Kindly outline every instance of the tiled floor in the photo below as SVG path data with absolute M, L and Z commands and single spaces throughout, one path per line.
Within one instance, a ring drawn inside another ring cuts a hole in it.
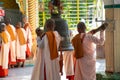
M 33 67 L 34 66 L 27 66 L 23 68 L 19 68 L 9 69 L 9 75 L 8 76 L 4 78 L 0 78 L 0 80 L 30 80 Z M 105 70 L 105 60 L 103 59 L 97 59 L 96 66 L 97 66 L 96 69 L 97 72 L 104 72 Z M 65 72 L 64 74 L 61 78 L 61 80 L 67 80 L 65 76 Z
M 105 70 L 105 59 L 97 59 L 96 66 L 96 72 L 104 72 Z

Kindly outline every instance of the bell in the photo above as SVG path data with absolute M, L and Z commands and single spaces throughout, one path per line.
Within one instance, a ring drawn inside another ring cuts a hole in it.
M 59 33 L 62 38 L 63 36 L 63 41 L 61 41 L 59 50 L 66 51 L 68 51 L 73 50 L 72 43 L 71 45 L 70 38 L 70 34 L 69 34 L 67 21 L 61 18 L 62 8 L 63 10 L 62 3 L 61 4 L 60 0 L 52 0 L 48 3 L 48 7 L 49 9 L 51 14 L 51 18 L 54 19 L 55 23 L 55 31 L 59 31 L 57 32 Z
M 69 33 L 67 21 L 61 18 L 59 14 L 53 14 L 52 13 L 51 18 L 55 20 L 55 26 L 56 24 L 55 30 L 59 32 L 58 33 L 62 36 L 64 40 L 62 42 L 61 40 L 60 46 L 61 44 L 61 49 L 62 51 L 66 51 L 73 50 L 72 43 L 71 45 L 70 38 L 70 34 Z
M 55 23 L 55 31 L 56 31 L 61 35 L 59 36 L 63 37 L 63 41 L 61 41 L 59 50 L 66 51 L 74 50 L 73 49 L 73 47 L 70 41 L 70 34 L 69 33 L 67 21 L 61 18 L 60 14 L 51 14 L 51 18 L 54 19 Z M 46 29 L 45 30 L 46 32 Z

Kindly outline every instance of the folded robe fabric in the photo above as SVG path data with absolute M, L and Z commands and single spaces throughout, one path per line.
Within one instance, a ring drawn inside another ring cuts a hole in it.
M 84 35 L 82 39 L 80 34 L 77 34 L 72 40 L 72 44 L 74 48 L 75 53 L 75 57 L 78 59 L 82 57 L 83 57 L 84 53 L 83 52 L 83 44 L 82 46 L 83 39 L 85 35 Z
M 25 41 L 24 35 L 21 29 L 19 28 L 20 29 L 16 29 L 17 34 L 19 39 L 20 45 L 22 45 L 26 44 L 26 39 Z
M 4 43 L 7 43 L 8 42 L 8 38 L 6 32 L 5 31 L 1 33 L 0 34 L 1 39 L 2 38 Z
M 51 59 L 52 60 L 58 57 L 58 53 L 56 41 L 54 33 L 51 31 L 50 31 L 46 32 L 46 33 L 48 40 L 49 47 L 50 51 L 50 55 Z

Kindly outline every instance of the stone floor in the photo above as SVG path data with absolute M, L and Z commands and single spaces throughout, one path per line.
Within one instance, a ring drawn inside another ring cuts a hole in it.
M 27 61 L 29 62 L 25 62 L 27 63 L 25 67 L 23 68 L 17 68 L 9 69 L 9 75 L 8 76 L 4 78 L 0 78 L 0 80 L 30 80 L 33 67 L 34 66 L 30 63 L 33 61 Z M 105 70 L 105 60 L 103 59 L 97 59 L 96 66 L 97 66 L 96 71 L 99 72 L 104 72 Z M 61 75 L 61 80 L 67 80 L 65 76 L 65 74 L 66 73 L 62 73 L 64 74 L 62 77 Z

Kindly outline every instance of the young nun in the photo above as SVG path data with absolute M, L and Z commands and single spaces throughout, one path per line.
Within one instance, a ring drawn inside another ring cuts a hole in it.
M 58 50 L 59 44 L 61 40 L 61 38 L 57 31 L 54 31 L 55 24 L 54 20 L 50 19 L 46 22 L 46 24 L 47 32 L 45 34 L 40 43 L 39 52 L 37 55 L 37 59 L 34 67 L 31 80 L 60 80 L 60 76 L 59 72 L 60 70 L 59 61 L 59 57 Z
M 16 25 L 16 48 L 17 62 L 17 67 L 24 67 L 24 63 L 26 59 L 26 55 L 25 50 L 26 52 L 26 47 L 27 39 L 25 31 L 21 26 L 22 26 L 21 23 L 22 22 L 18 22 Z M 21 63 L 23 64 L 20 64 Z
M 4 77 L 8 75 L 8 60 L 10 45 L 10 36 L 6 29 L 5 28 L 6 25 L 4 23 L 0 23 L 0 77 Z
M 6 17 L 5 19 L 6 29 L 8 32 L 10 36 L 11 42 L 10 40 L 10 45 L 9 58 L 9 65 L 8 63 L 9 67 L 10 68 L 14 67 L 14 66 L 16 63 L 16 55 L 15 51 L 16 53 L 15 49 L 16 51 L 15 47 L 16 35 L 15 27 L 12 25 L 11 24 L 11 19 Z

